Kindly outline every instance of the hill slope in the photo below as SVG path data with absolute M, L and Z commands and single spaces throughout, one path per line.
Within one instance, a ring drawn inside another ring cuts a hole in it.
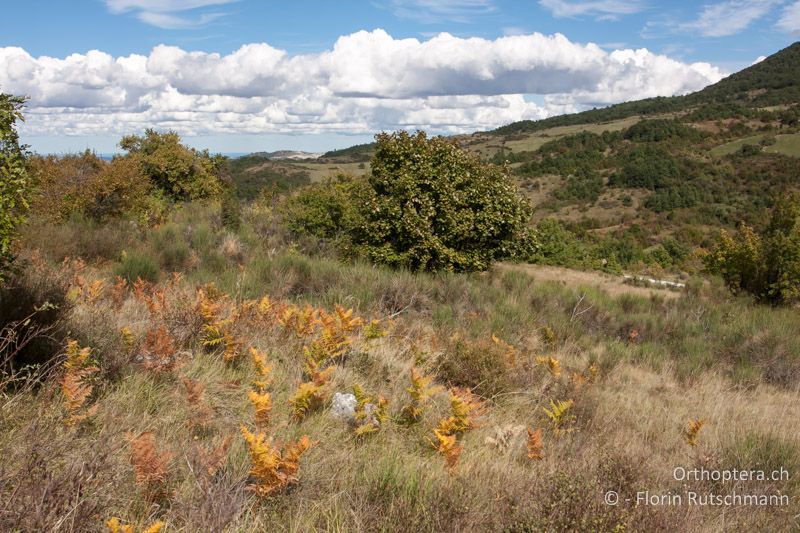
M 751 106 L 793 104 L 800 101 L 800 41 L 754 65 L 734 74 L 698 92 L 682 96 L 653 98 L 623 103 L 600 109 L 594 109 L 579 113 L 558 116 L 536 121 L 527 120 L 515 122 L 497 129 L 492 133 L 503 134 L 539 131 L 553 127 L 602 122 L 621 119 L 637 115 L 643 116 L 681 111 L 703 104 L 719 104 L 725 102 Z

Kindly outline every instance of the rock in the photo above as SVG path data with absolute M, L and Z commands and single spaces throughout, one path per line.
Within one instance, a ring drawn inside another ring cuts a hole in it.
M 340 393 L 338 392 L 333 395 L 331 408 L 330 412 L 332 416 L 346 421 L 351 423 L 355 421 L 355 410 L 357 402 L 355 396 L 349 393 Z

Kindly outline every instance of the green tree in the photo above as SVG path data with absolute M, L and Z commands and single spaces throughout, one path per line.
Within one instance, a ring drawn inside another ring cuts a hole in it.
M 142 173 L 168 197 L 177 201 L 190 200 L 218 196 L 222 191 L 222 176 L 226 166 L 224 157 L 220 155 L 210 156 L 207 150 L 199 151 L 182 144 L 180 136 L 174 132 L 160 133 L 148 128 L 143 136 L 132 135 L 123 137 L 119 147 L 128 152 L 129 156 L 138 159 Z
M 20 146 L 15 124 L 23 119 L 22 109 L 26 98 L 0 93 L 0 280 L 1 282 L 13 258 L 12 249 L 16 236 L 16 229 L 24 220 L 24 213 L 28 206 L 29 183 L 26 165 L 27 154 L 24 146 Z
M 773 211 L 770 224 L 761 236 L 747 225 L 741 224 L 735 237 L 723 231 L 713 251 L 706 259 L 706 266 L 709 271 L 721 275 L 733 292 L 745 291 L 754 295 L 757 299 L 775 304 L 792 304 L 800 302 L 800 197 L 791 195 L 780 200 Z
M 478 157 L 464 151 L 454 142 L 442 137 L 428 138 L 424 132 L 413 134 L 401 131 L 392 134 L 382 133 L 376 136 L 376 152 L 371 164 L 372 172 L 368 179 L 367 197 L 363 207 L 363 223 L 356 231 L 355 242 L 374 262 L 417 270 L 440 271 L 469 271 L 486 269 L 494 259 L 531 255 L 536 247 L 528 225 L 532 211 L 528 202 L 518 195 L 506 168 L 483 163 Z

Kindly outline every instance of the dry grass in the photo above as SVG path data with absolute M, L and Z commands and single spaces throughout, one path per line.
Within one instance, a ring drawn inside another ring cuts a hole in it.
M 113 516 L 139 530 L 161 521 L 165 531 L 655 531 L 789 530 L 798 527 L 800 428 L 796 359 L 791 359 L 798 332 L 796 312 L 754 308 L 743 302 L 716 300 L 715 294 L 644 297 L 643 289 L 622 285 L 618 292 L 601 279 L 598 287 L 574 288 L 581 278 L 558 275 L 568 286 L 504 269 L 476 276 L 417 276 L 305 257 L 293 252 L 264 257 L 245 232 L 240 257 L 230 258 L 218 290 L 206 284 L 215 274 L 205 266 L 151 286 L 115 287 L 111 264 L 49 265 L 73 300 L 62 319 L 100 369 L 80 413 L 90 404 L 93 412 L 67 427 L 61 385 L 65 370 L 57 370 L 40 385 L 9 392 L 14 401 L 0 407 L 0 530 L 102 531 Z M 759 493 L 784 493 L 791 497 L 790 507 L 655 507 L 634 504 L 637 491 L 727 491 L 735 490 Z M 727 484 L 675 481 L 674 468 L 789 468 L 790 481 Z M 326 372 L 318 406 L 297 418 L 289 404 L 299 386 Z M 204 346 L 205 326 L 224 320 L 244 356 L 226 360 L 224 347 Z M 331 393 L 350 392 L 359 389 L 358 420 L 348 423 L 329 415 Z M 447 387 L 466 387 L 481 398 L 459 391 L 472 412 L 465 415 Z M 704 424 L 687 445 L 687 422 L 702 419 Z M 623 500 L 611 507 L 602 501 L 606 491 L 617 490 Z M 105 291 L 91 290 L 97 280 L 105 280 Z M 368 325 L 378 318 L 381 338 Z M 576 313 L 575 303 L 582 293 L 586 298 Z

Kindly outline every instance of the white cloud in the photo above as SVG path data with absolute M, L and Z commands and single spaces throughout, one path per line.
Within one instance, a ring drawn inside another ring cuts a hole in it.
M 481 16 L 494 12 L 496 8 L 492 0 L 389 0 L 388 5 L 394 15 L 401 18 L 412 19 L 425 23 L 431 23 L 443 21 L 454 22 L 468 22 L 477 16 Z
M 544 8 L 551 12 L 555 17 L 573 17 L 587 15 L 595 15 L 602 18 L 615 18 L 621 15 L 627 15 L 637 13 L 641 11 L 645 8 L 644 2 L 640 0 L 598 0 L 582 1 L 560 0 L 540 0 L 539 4 Z
M 784 0 L 728 0 L 720 3 L 705 5 L 698 18 L 694 21 L 681 25 L 681 29 L 699 32 L 703 36 L 712 37 L 722 37 L 736 34 L 744 30 L 752 23 L 764 16 L 774 7 L 781 4 Z
M 800 1 L 797 1 L 785 7 L 782 13 L 780 21 L 778 23 L 778 27 L 783 30 L 792 33 L 800 33 Z
M 330 50 L 315 54 L 293 55 L 264 43 L 246 45 L 229 55 L 187 51 L 171 46 L 158 45 L 146 56 L 115 57 L 97 50 L 64 58 L 34 57 L 19 47 L 0 48 L 0 87 L 3 91 L 31 95 L 24 131 L 26 135 L 117 135 L 139 131 L 147 127 L 176 130 L 185 135 L 291 133 L 370 133 L 378 130 L 421 127 L 437 132 L 465 132 L 489 129 L 520 119 L 532 119 L 633 99 L 690 92 L 722 79 L 724 72 L 706 63 L 686 64 L 642 49 L 607 52 L 596 45 L 573 43 L 562 35 L 534 34 L 502 37 L 494 40 L 458 38 L 445 33 L 428 40 L 395 39 L 382 30 L 341 36 Z M 541 105 L 525 99 L 524 94 L 545 95 Z
M 105 0 L 106 5 L 111 13 L 118 14 L 133 12 L 140 21 L 164 29 L 187 29 L 201 27 L 221 17 L 225 13 L 203 13 L 199 15 L 190 15 L 185 13 L 196 9 L 233 3 L 240 0 Z

